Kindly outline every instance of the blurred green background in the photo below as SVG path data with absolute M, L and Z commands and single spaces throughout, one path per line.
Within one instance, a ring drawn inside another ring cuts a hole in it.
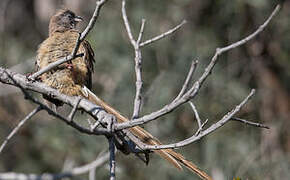
M 222 55 L 212 74 L 203 86 L 198 96 L 194 100 L 203 121 L 209 118 L 209 125 L 217 121 L 248 94 L 251 88 L 257 89 L 256 95 L 237 116 L 239 117 L 268 125 L 270 130 L 259 129 L 235 122 L 231 122 L 212 134 L 193 144 L 178 150 L 217 180 L 238 178 L 255 180 L 286 179 L 290 176 L 290 132 L 288 128 L 290 124 L 290 85 L 289 81 L 290 53 L 290 4 L 287 0 L 280 12 L 260 35 L 245 45 Z M 263 23 L 275 7 L 277 1 L 225 0 L 212 1 L 208 0 L 150 0 L 142 1 L 127 1 L 127 11 L 135 37 L 139 30 L 142 17 L 147 20 L 144 35 L 144 40 L 159 34 L 178 24 L 185 18 L 188 22 L 183 28 L 173 35 L 143 49 L 144 102 L 142 110 L 143 115 L 158 109 L 173 99 L 181 88 L 192 59 L 199 60 L 198 70 L 193 77 L 197 78 L 209 62 L 217 47 L 223 47 L 246 36 Z M 80 133 L 56 119 L 48 116 L 46 112 L 41 112 L 26 124 L 6 147 L 0 158 L 0 172 L 10 171 L 26 173 L 60 172 L 68 164 L 75 167 L 88 163 L 95 159 L 99 153 L 107 149 L 108 145 L 105 138 L 85 135 Z M 134 52 L 129 42 L 121 17 L 121 1 L 111 0 L 104 7 L 94 29 L 88 37 L 96 55 L 93 91 L 124 114 L 131 117 L 135 90 Z M 34 68 L 34 59 L 38 45 L 46 38 L 49 17 L 58 9 L 64 7 L 70 8 L 86 19 L 79 29 L 85 27 L 94 9 L 95 1 L 67 0 L 0 0 L 0 66 L 22 73 L 32 72 Z M 149 166 L 146 166 L 134 156 L 119 154 L 117 158 L 117 179 L 175 179 L 199 179 L 187 170 L 181 173 L 153 154 Z M 165 143 L 172 143 L 190 136 L 195 132 L 197 125 L 189 105 L 185 104 L 172 113 L 149 124 L 144 127 Z M 25 100 L 19 90 L 0 84 L 0 144 L 16 124 L 20 120 L 36 106 Z M 96 170 L 97 179 L 108 179 L 108 164 Z M 83 114 L 78 114 L 77 121 L 85 121 L 88 117 Z M 63 107 L 60 111 L 65 114 L 69 112 L 67 107 Z

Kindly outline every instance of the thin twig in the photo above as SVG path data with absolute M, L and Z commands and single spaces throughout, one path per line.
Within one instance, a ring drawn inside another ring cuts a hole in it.
M 137 41 L 137 44 L 141 44 L 140 43 L 142 39 L 145 26 L 145 24 L 146 20 L 144 19 L 142 19 L 141 26 L 139 34 Z
M 186 20 L 183 20 L 180 24 L 171 29 L 166 32 L 159 35 L 151 39 L 147 40 L 144 42 L 140 43 L 140 47 L 142 47 L 152 43 L 161 39 L 173 33 L 182 27 L 186 22 Z
M 80 39 L 80 41 L 83 41 L 89 33 L 93 28 L 99 16 L 100 12 L 100 10 L 102 7 L 108 0 L 100 0 L 96 2 L 96 5 L 92 18 L 91 18 L 89 23 L 85 30 L 82 33 Z
M 269 127 L 263 124 L 253 122 L 245 120 L 240 118 L 232 117 L 231 120 L 241 122 L 251 126 L 257 127 L 261 128 L 270 129 Z
M 79 48 L 81 42 L 82 42 L 80 38 L 81 38 L 81 33 L 79 33 L 78 37 L 75 43 L 75 46 L 71 54 L 73 58 L 74 57 L 77 55 L 77 52 Z
M 197 59 L 196 61 L 192 61 L 190 69 L 188 73 L 185 81 L 183 85 L 181 90 L 180 91 L 178 95 L 175 99 L 174 101 L 178 100 L 178 99 L 183 96 L 186 91 L 189 85 L 189 83 L 191 80 L 194 72 L 195 72 L 198 62 Z
M 41 106 L 39 106 L 36 108 L 27 115 L 24 119 L 20 121 L 17 125 L 12 131 L 5 139 L 0 148 L 0 154 L 1 154 L 5 146 L 6 146 L 9 141 L 18 131 L 26 122 L 28 120 L 37 113 L 41 110 L 42 110 Z
M 79 97 L 78 98 L 71 112 L 68 117 L 69 120 L 72 121 L 73 121 L 74 116 L 78 108 L 79 104 L 82 99 L 83 98 Z
M 189 102 L 189 103 L 195 115 L 196 121 L 197 119 L 199 129 L 200 129 L 202 125 L 201 120 L 199 116 L 198 112 L 194 104 L 190 101 Z
M 126 12 L 126 0 L 122 0 L 122 16 L 125 26 L 127 33 L 129 37 L 131 43 L 134 47 L 136 46 L 136 42 L 132 34 L 132 33 L 128 19 Z

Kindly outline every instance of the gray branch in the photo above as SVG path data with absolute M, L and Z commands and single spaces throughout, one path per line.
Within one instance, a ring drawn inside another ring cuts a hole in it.
M 139 34 L 137 41 L 134 38 L 132 34 L 132 32 L 128 19 L 125 6 L 126 5 L 126 1 L 124 0 L 122 0 L 122 15 L 123 19 L 126 29 L 128 35 L 130 40 L 130 42 L 134 48 L 135 52 L 135 62 L 136 86 L 136 91 L 134 101 L 134 109 L 132 117 L 132 119 L 138 118 L 140 113 L 142 102 L 142 91 L 143 87 L 142 72 L 142 56 L 140 46 L 140 42 L 142 38 L 144 30 L 145 22 L 144 18 L 143 20 L 142 18 L 142 22 Z
M 269 127 L 263 124 L 253 122 L 245 120 L 245 119 L 238 118 L 236 117 L 232 117 L 231 120 L 234 121 L 240 122 L 246 124 L 250 126 L 257 127 L 261 128 L 270 129 Z
M 43 83 L 35 81 L 31 81 L 26 78 L 26 76 L 16 73 L 4 68 L 0 67 L 0 82 L 18 87 L 23 90 L 29 90 L 43 94 L 45 94 L 49 96 L 59 100 L 73 107 L 77 101 L 78 101 L 79 97 L 73 97 L 62 94 L 55 89 L 47 86 Z M 110 135 L 111 132 L 104 128 L 100 128 L 93 130 L 83 127 L 75 122 L 65 117 L 64 117 L 50 109 L 50 108 L 36 99 L 28 96 L 28 99 L 34 103 L 41 106 L 44 109 L 50 114 L 58 118 L 79 131 L 83 133 L 89 134 L 100 135 Z M 98 106 L 83 98 L 82 99 L 79 104 L 79 107 L 83 109 L 91 115 L 95 119 L 100 119 L 107 115 L 107 114 L 102 107 Z
M 161 109 L 139 118 L 127 122 L 116 124 L 115 129 L 118 130 L 129 128 L 139 125 L 147 123 L 167 114 L 176 109 L 176 108 L 192 99 L 197 95 L 200 89 L 200 88 L 204 82 L 211 73 L 218 59 L 218 56 L 222 55 L 225 52 L 238 47 L 242 45 L 255 37 L 261 32 L 262 32 L 269 23 L 273 17 L 277 14 L 280 8 L 280 4 L 279 6 L 278 4 L 272 13 L 264 23 L 254 32 L 248 36 L 243 39 L 228 46 L 221 48 L 217 48 L 215 55 L 212 57 L 211 61 L 205 69 L 203 73 L 199 79 L 193 84 L 193 86 L 178 99 L 176 99 L 162 108 Z
M 197 119 L 199 129 L 201 129 L 202 125 L 201 120 L 199 116 L 198 112 L 194 104 L 190 101 L 189 102 L 189 103 L 195 115 L 196 121 Z
M 110 159 L 110 180 L 115 180 L 116 178 L 116 172 L 115 174 L 116 167 L 115 152 L 116 147 L 115 146 L 114 139 L 115 138 L 111 137 L 107 140 L 109 141 L 109 145 Z
M 31 112 L 22 120 L 21 120 L 8 136 L 6 137 L 4 141 L 0 147 L 0 154 L 1 154 L 4 148 L 10 140 L 18 131 L 26 122 L 28 120 L 37 113 L 41 110 L 42 110 L 41 106 L 39 106 L 36 108 Z
M 179 29 L 185 24 L 186 24 L 186 20 L 183 20 L 180 24 L 169 30 L 168 31 L 161 34 L 151 39 L 147 40 L 144 42 L 140 43 L 140 47 L 142 47 L 152 43 L 166 37 L 171 34 L 178 30 Z
M 234 115 L 241 110 L 241 109 L 249 100 L 254 94 L 255 90 L 252 90 L 248 96 L 238 105 L 233 109 L 225 115 L 224 114 L 223 118 L 205 130 L 200 132 L 197 136 L 194 135 L 184 140 L 173 144 L 161 145 L 148 145 L 143 143 L 142 148 L 144 150 L 148 150 L 167 149 L 173 149 L 182 147 L 193 143 L 205 136 L 213 132 L 224 125 L 231 120 Z
M 193 74 L 194 73 L 198 63 L 198 61 L 192 61 L 192 63 L 189 71 L 185 81 L 182 87 L 182 88 L 177 96 L 174 101 L 180 99 L 184 94 L 188 88 L 189 87 L 189 83 L 191 82 Z

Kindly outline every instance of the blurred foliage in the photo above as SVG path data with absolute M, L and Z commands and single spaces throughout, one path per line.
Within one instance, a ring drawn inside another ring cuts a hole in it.
M 258 179 L 284 179 L 290 176 L 290 134 L 288 129 L 290 117 L 289 78 L 290 60 L 290 27 L 289 23 L 290 3 L 286 1 L 280 13 L 273 20 L 263 33 L 247 44 L 221 56 L 218 64 L 194 101 L 203 120 L 209 119 L 209 124 L 214 123 L 245 97 L 252 87 L 257 89 L 256 95 L 238 115 L 242 118 L 267 124 L 272 129 L 263 130 L 232 122 L 200 141 L 179 150 L 183 154 L 217 179 Z M 183 28 L 173 35 L 143 49 L 144 95 L 143 114 L 157 110 L 175 97 L 182 85 L 192 59 L 198 59 L 199 63 L 195 78 L 202 72 L 217 48 L 239 40 L 255 30 L 269 15 L 278 1 L 248 0 L 220 1 L 200 0 L 184 0 L 160 1 L 147 0 L 145 1 L 129 1 L 127 8 L 129 18 L 135 37 L 139 29 L 142 17 L 147 20 L 145 28 L 144 40 L 159 34 L 178 24 L 185 18 L 188 22 Z M 102 151 L 109 148 L 105 138 L 84 135 L 42 112 L 29 121 L 7 146 L 0 158 L 0 172 L 12 171 L 27 173 L 60 172 L 65 161 L 70 160 L 77 166 L 90 162 Z M 102 10 L 101 15 L 94 29 L 90 34 L 88 39 L 91 43 L 96 54 L 96 58 L 93 90 L 126 116 L 132 115 L 134 92 L 134 52 L 130 44 L 122 21 L 119 1 L 110 1 Z M 24 73 L 33 71 L 33 65 L 37 47 L 46 37 L 49 17 L 60 7 L 69 7 L 87 20 L 80 28 L 84 28 L 93 11 L 95 1 L 65 0 L 61 1 L 55 0 L 0 0 L 0 65 Z M 134 156 L 125 156 L 119 153 L 117 161 L 117 171 L 118 179 L 199 179 L 188 171 L 179 172 L 153 154 L 149 166 L 146 166 Z M 191 108 L 187 104 L 159 120 L 148 124 L 146 128 L 165 143 L 172 143 L 190 136 L 197 127 Z M 24 100 L 22 93 L 14 89 L 0 85 L 0 141 L 4 139 L 19 120 L 32 110 L 36 106 Z M 108 169 L 107 165 L 97 170 L 98 179 L 108 179 Z M 76 120 L 83 121 L 88 117 L 79 113 Z M 68 113 L 68 107 L 62 107 L 61 112 Z

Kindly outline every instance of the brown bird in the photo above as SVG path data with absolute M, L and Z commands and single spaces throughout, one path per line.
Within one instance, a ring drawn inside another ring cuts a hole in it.
M 107 112 L 116 116 L 118 122 L 122 122 L 129 121 L 129 119 L 123 116 L 113 108 L 100 99 L 93 93 L 90 91 L 92 84 L 92 79 L 94 56 L 93 50 L 87 41 L 83 41 L 80 46 L 78 53 L 84 53 L 84 57 L 79 57 L 68 63 L 63 64 L 48 72 L 40 76 L 40 80 L 47 85 L 58 90 L 62 93 L 71 96 L 83 96 L 94 103 L 103 107 Z M 59 11 L 53 16 L 51 17 L 49 27 L 49 36 L 39 47 L 37 56 L 36 69 L 39 70 L 45 67 L 49 64 L 69 55 L 73 50 L 79 35 L 79 32 L 76 28 L 77 23 L 83 18 L 77 16 L 70 10 L 65 9 Z M 183 165 L 200 176 L 203 179 L 212 179 L 208 175 L 191 162 L 186 160 L 182 155 L 170 149 L 164 149 L 162 150 L 155 150 L 153 151 L 159 155 L 177 168 L 181 170 Z M 152 145 L 161 145 L 161 142 L 146 131 L 140 127 L 134 127 L 129 129 L 135 136 L 145 143 Z M 50 97 L 44 96 L 44 98 L 57 105 L 62 105 L 61 102 Z
M 36 65 L 36 69 L 39 70 L 45 67 L 49 64 L 67 56 L 72 52 L 75 46 L 76 40 L 78 39 L 79 33 L 76 29 L 77 23 L 83 19 L 75 15 L 72 11 L 64 9 L 59 11 L 53 16 L 51 17 L 49 25 L 49 36 L 39 47 L 37 57 Z M 84 53 L 84 57 L 80 57 L 75 59 L 71 62 L 65 63 L 50 71 L 40 76 L 40 78 L 44 83 L 53 88 L 58 89 L 61 93 L 72 96 L 77 96 L 82 94 L 81 91 L 83 85 L 91 89 L 91 75 L 93 71 L 94 54 L 89 43 L 87 41 L 83 41 L 80 45 L 78 53 Z M 54 104 L 58 106 L 63 104 L 61 102 L 46 96 L 43 97 L 50 101 Z

